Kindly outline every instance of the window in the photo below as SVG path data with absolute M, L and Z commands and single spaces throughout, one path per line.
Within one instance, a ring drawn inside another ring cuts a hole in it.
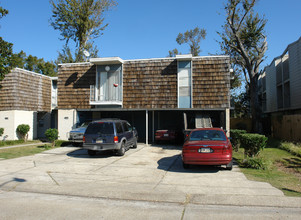
M 276 78 L 277 86 L 280 82 L 281 84 L 283 80 L 282 79 L 282 62 L 279 62 L 276 66 Z
M 104 101 L 102 102 L 109 101 L 121 101 L 122 99 L 122 78 L 121 65 L 111 65 L 109 66 L 98 66 L 97 69 L 96 79 L 95 94 L 95 101 Z
M 119 134 L 123 133 L 123 131 L 122 124 L 119 122 L 118 122 L 114 125 L 116 126 L 116 130 L 117 134 Z
M 123 124 L 124 132 L 128 132 L 129 130 L 128 124 L 125 122 L 123 122 Z
M 226 141 L 226 139 L 225 135 L 222 131 L 214 130 L 197 130 L 199 131 L 195 131 L 190 134 L 190 141 L 200 141 L 204 140 L 217 141 Z
M 127 125 L 129 129 L 129 131 L 133 131 L 133 129 L 131 125 L 127 122 Z
M 289 59 L 289 54 L 287 53 L 283 55 L 280 61 L 280 62 L 277 63 L 276 68 L 276 72 L 277 92 L 277 103 L 278 109 L 285 109 L 290 107 L 291 106 L 290 99 L 290 88 Z
M 282 85 L 278 86 L 277 87 L 277 103 L 278 109 L 282 109 L 283 107 L 283 90 Z
M 288 53 L 282 58 L 283 66 L 283 81 L 285 81 L 289 79 L 289 57 Z
M 266 112 L 267 108 L 266 101 L 266 93 L 265 91 L 262 95 L 262 106 L 263 112 Z
M 191 77 L 191 61 L 179 61 L 178 64 L 178 107 L 181 108 L 191 108 Z
M 86 131 L 87 134 L 110 134 L 114 133 L 113 124 L 114 123 L 95 122 L 97 123 L 91 123 L 88 127 Z
M 284 84 L 284 108 L 289 108 L 290 106 L 290 82 L 288 82 Z

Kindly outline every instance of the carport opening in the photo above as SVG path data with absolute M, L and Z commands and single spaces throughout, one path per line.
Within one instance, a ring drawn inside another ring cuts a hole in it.
M 117 118 L 129 121 L 130 124 L 137 129 L 139 137 L 138 141 L 141 143 L 154 143 L 154 137 L 156 130 L 173 130 L 177 132 L 183 136 L 178 140 L 181 142 L 176 144 L 182 144 L 184 139 L 184 133 L 183 132 L 185 128 L 184 121 L 184 113 L 186 114 L 187 120 L 187 129 L 191 129 L 195 128 L 195 116 L 201 114 L 208 115 L 211 119 L 213 127 L 224 127 L 224 116 L 223 111 L 197 111 L 167 110 L 148 110 L 146 115 L 146 110 L 137 111 L 78 111 L 78 124 L 81 124 L 86 121 L 98 120 L 104 118 Z M 148 138 L 146 135 L 146 130 L 148 131 Z M 146 122 L 146 117 L 148 117 L 148 121 Z M 146 123 L 147 123 L 148 130 L 146 128 Z

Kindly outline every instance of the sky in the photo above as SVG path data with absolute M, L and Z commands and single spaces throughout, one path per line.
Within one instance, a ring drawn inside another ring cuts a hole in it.
M 131 59 L 159 58 L 168 56 L 168 51 L 176 48 L 183 54 L 189 53 L 189 45 L 177 45 L 176 38 L 178 34 L 198 27 L 206 29 L 207 33 L 206 39 L 201 41 L 200 46 L 202 51 L 199 55 L 204 56 L 221 53 L 218 41 L 221 41 L 216 31 L 222 31 L 221 27 L 225 21 L 224 5 L 227 0 L 115 0 L 119 3 L 117 7 L 106 13 L 105 22 L 109 24 L 101 36 L 94 41 L 99 50 L 98 57 L 108 57 L 117 56 L 125 60 Z M 9 14 L 0 20 L 0 36 L 6 41 L 13 43 L 13 50 L 15 54 L 22 50 L 28 55 L 30 54 L 39 58 L 44 58 L 45 61 L 55 61 L 65 42 L 60 40 L 60 32 L 51 28 L 49 20 L 52 14 L 51 6 L 48 0 L 0 0 L 0 6 L 8 10 Z M 270 64 L 274 58 L 281 55 L 289 44 L 297 40 L 301 37 L 301 0 L 259 0 L 256 6 L 255 11 L 264 16 L 268 21 L 265 31 L 266 31 L 268 44 L 267 58 L 263 64 L 263 66 Z

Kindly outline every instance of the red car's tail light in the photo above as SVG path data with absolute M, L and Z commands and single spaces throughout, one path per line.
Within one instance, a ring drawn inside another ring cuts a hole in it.
M 228 145 L 225 145 L 223 148 L 223 152 L 221 153 L 225 154 L 229 154 L 231 149 L 230 148 Z
M 118 143 L 118 136 L 114 136 L 114 143 Z
M 85 136 L 83 136 L 83 141 L 85 144 Z

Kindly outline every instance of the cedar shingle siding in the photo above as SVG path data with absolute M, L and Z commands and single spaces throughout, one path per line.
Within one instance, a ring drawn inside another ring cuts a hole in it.
M 202 109 L 223 108 L 230 108 L 230 85 L 229 62 L 230 62 L 229 58 L 221 57 L 214 57 L 210 58 L 207 57 L 203 59 L 194 59 L 192 67 L 193 71 L 193 107 Z
M 38 111 L 42 111 L 51 112 L 51 80 L 49 77 L 34 73 L 21 69 L 16 68 L 6 75 L 4 79 L 1 83 L 2 87 L 0 90 L 0 111 L 17 110 Z
M 58 82 L 58 108 L 63 109 L 89 109 L 92 107 L 89 105 L 90 89 L 90 85 L 95 85 L 96 66 L 88 63 L 82 64 L 73 64 L 69 66 L 67 65 L 63 65 L 59 67 Z
M 177 62 L 173 59 L 169 60 L 164 59 L 160 60 L 155 60 L 133 61 L 125 62 L 123 72 L 123 107 L 128 109 L 171 108 L 177 108 Z
M 124 61 L 123 66 L 123 109 L 175 109 L 178 107 L 177 80 L 177 61 L 174 57 L 161 59 L 136 60 Z M 221 109 L 230 107 L 230 87 L 229 58 L 225 56 L 219 57 L 196 57 L 192 58 L 192 77 L 193 83 L 192 87 L 193 91 L 193 108 L 202 109 Z M 95 85 L 96 75 L 96 65 L 87 63 L 79 64 L 62 65 L 59 67 L 58 92 L 58 109 L 90 109 L 95 107 L 89 104 L 90 90 L 90 85 Z

